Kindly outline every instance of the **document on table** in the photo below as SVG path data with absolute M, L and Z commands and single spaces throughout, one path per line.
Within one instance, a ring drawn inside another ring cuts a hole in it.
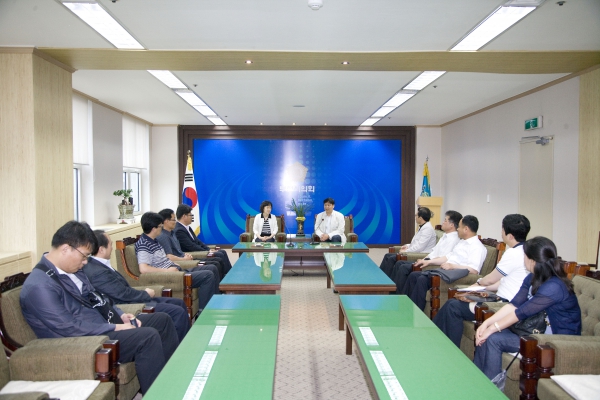
M 483 291 L 487 288 L 483 286 L 469 286 L 471 287 L 459 288 L 458 291 Z

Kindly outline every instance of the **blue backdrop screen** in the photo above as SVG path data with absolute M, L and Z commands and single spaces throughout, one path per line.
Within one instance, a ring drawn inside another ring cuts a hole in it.
M 296 232 L 295 215 L 284 207 L 293 200 L 313 203 L 314 209 L 306 215 L 305 233 L 309 236 L 314 230 L 314 216 L 323 210 L 323 198 L 332 197 L 335 201 L 335 209 L 345 215 L 353 214 L 355 231 L 359 236 L 359 241 L 371 244 L 396 243 L 400 241 L 401 179 L 401 140 L 251 140 L 195 139 L 193 164 L 200 211 L 201 240 L 208 243 L 230 244 L 238 242 L 240 233 L 245 232 L 245 219 L 247 214 L 256 215 L 263 200 L 270 200 L 273 204 L 272 213 L 276 215 L 286 214 L 286 226 L 292 234 Z

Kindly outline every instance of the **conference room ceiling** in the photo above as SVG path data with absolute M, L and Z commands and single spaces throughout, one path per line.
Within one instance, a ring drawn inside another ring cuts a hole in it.
M 439 125 L 584 69 L 600 63 L 600 0 L 567 0 L 562 7 L 550 0 L 477 52 L 447 52 L 452 46 L 495 9 L 507 1 L 489 0 L 369 0 L 325 0 L 322 10 L 312 11 L 305 0 L 228 0 L 214 1 L 188 0 L 139 0 L 99 1 L 147 50 L 118 50 L 58 2 L 47 0 L 0 0 L 0 47 L 34 47 L 77 70 L 73 75 L 73 89 L 155 124 L 212 124 L 146 71 L 150 69 L 170 69 L 230 125 L 358 125 L 423 70 L 448 70 L 446 74 L 380 121 L 377 125 Z

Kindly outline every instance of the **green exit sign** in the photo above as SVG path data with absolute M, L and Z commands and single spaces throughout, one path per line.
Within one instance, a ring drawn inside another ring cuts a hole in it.
M 525 121 L 525 130 L 527 131 L 540 128 L 542 127 L 542 116 L 538 116 L 538 117 L 526 120 Z

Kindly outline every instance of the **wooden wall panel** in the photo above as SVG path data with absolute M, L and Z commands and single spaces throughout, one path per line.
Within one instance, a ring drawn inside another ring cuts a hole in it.
M 598 233 L 600 229 L 600 159 L 598 155 L 600 148 L 600 68 L 580 76 L 580 119 L 578 181 L 578 241 L 577 262 L 595 263 L 598 243 Z

